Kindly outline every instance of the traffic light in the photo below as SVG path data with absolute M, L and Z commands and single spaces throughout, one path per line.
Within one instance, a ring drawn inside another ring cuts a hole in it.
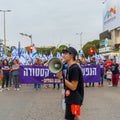
M 30 52 L 32 52 L 33 48 L 34 47 L 30 46 Z
M 95 53 L 95 49 L 94 48 L 90 48 L 89 50 L 89 54 L 94 55 Z

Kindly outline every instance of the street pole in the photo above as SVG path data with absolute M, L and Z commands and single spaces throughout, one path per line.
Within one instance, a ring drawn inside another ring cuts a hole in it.
M 33 44 L 32 39 L 32 35 L 29 35 L 29 37 L 31 40 L 31 46 Z
M 11 10 L 0 10 L 0 12 L 3 12 L 4 18 L 4 49 L 5 55 L 7 53 L 6 48 L 6 20 L 5 13 L 7 12 L 11 12 Z
M 80 39 L 80 49 L 82 49 L 82 36 L 83 32 L 79 32 L 81 33 L 76 33 L 76 35 L 79 35 Z
M 29 37 L 31 41 L 31 47 L 33 43 L 32 40 L 32 35 L 24 34 L 25 33 L 20 33 L 20 35 Z
M 6 50 L 6 27 L 5 16 L 5 12 L 3 12 L 4 14 L 4 47 L 5 55 L 7 51 Z

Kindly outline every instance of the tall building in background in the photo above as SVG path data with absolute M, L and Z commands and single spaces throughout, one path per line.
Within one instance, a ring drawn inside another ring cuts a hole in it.
M 118 56 L 120 57 L 120 0 L 107 0 L 104 5 L 103 16 L 103 31 L 104 32 L 100 33 L 100 41 L 101 39 L 99 53 L 104 54 L 106 56 L 110 56 L 112 58 L 117 55 Z

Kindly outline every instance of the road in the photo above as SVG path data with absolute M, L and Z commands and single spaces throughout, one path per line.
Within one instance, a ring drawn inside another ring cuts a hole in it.
M 0 120 L 64 120 L 64 112 L 62 109 L 62 89 L 58 90 L 57 88 L 53 90 L 51 86 L 51 88 L 42 88 L 41 90 L 37 90 L 37 92 L 33 87 L 33 85 L 22 85 L 22 87 L 20 91 L 14 91 L 14 88 L 10 88 L 9 92 L 6 90 L 2 92 L 0 92 Z M 120 111 L 119 113 L 120 107 L 120 85 L 117 87 L 108 87 L 107 85 L 101 88 L 96 86 L 95 87 L 85 88 L 85 97 L 83 106 L 81 108 L 81 120 L 120 120 Z

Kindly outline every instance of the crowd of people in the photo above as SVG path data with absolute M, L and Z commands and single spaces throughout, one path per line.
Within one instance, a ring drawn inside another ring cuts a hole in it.
M 77 52 L 74 48 L 70 47 L 64 50 L 63 51 L 63 70 L 57 73 L 58 79 L 62 80 L 64 86 L 65 92 L 65 94 L 64 94 L 66 106 L 65 111 L 65 120 L 72 119 L 80 120 L 80 109 L 83 102 L 84 96 L 84 86 L 87 87 L 93 87 L 97 84 L 98 87 L 103 87 L 107 84 L 103 82 L 106 80 L 109 87 L 110 86 L 117 87 L 118 85 L 120 73 L 120 67 L 119 63 L 117 63 L 115 58 L 113 59 L 104 59 L 104 60 L 100 58 L 98 62 L 96 62 L 96 58 L 95 57 L 91 57 L 89 63 L 83 56 L 77 59 L 76 60 Z M 2 59 L 0 62 L 0 81 L 1 87 L 0 91 L 9 90 L 10 90 L 11 87 L 13 87 L 15 91 L 19 91 L 21 86 L 20 79 L 20 67 L 21 65 L 18 59 L 13 60 L 10 58 L 9 60 L 5 59 Z M 100 81 L 97 83 L 92 82 L 86 83 L 84 83 L 84 78 L 81 67 L 79 67 L 83 65 L 99 65 L 100 69 Z M 33 64 L 32 61 L 28 61 L 28 64 L 26 65 L 33 66 L 48 66 L 49 60 L 47 60 L 43 61 L 42 59 L 38 58 L 36 58 Z M 33 88 L 37 90 L 42 88 L 40 87 L 44 86 L 45 88 L 49 88 L 51 86 L 48 84 L 43 85 L 38 83 L 36 84 L 34 84 Z M 60 89 L 60 83 L 54 83 L 53 82 L 52 87 L 54 90 L 57 84 L 57 88 Z M 64 73 L 64 70 L 66 70 L 66 73 Z M 66 65 L 67 67 L 64 66 Z
M 0 91 L 9 90 L 10 90 L 11 87 L 18 91 L 21 89 L 19 88 L 23 85 L 20 83 L 20 65 L 21 65 L 19 61 L 19 59 L 12 60 L 12 58 L 8 59 L 10 60 L 4 59 L 3 58 L 0 62 Z M 44 66 L 42 65 L 47 66 L 48 64 L 48 60 L 43 61 L 42 59 L 38 58 L 36 58 L 33 64 L 32 61 L 27 61 L 29 62 L 25 65 L 34 66 L 32 65 L 37 66 Z M 36 83 L 33 86 L 33 88 L 37 90 L 40 89 L 41 89 L 42 85 L 45 88 L 50 88 L 51 86 L 50 84 L 43 85 Z M 58 90 L 59 88 L 60 90 L 60 83 L 55 83 L 53 84 L 52 84 L 52 88 L 55 89 L 57 85 Z
M 114 59 L 106 59 L 102 60 L 104 59 L 99 59 L 98 63 L 96 63 L 96 61 L 95 57 L 91 57 L 90 61 L 89 63 L 86 59 L 82 58 L 78 60 L 81 65 L 99 65 L 100 67 L 100 82 L 98 83 L 96 83 L 98 87 L 103 87 L 105 85 L 104 81 L 106 80 L 108 84 L 108 86 L 112 86 L 117 87 L 118 85 L 120 73 L 120 64 L 116 62 L 116 61 L 115 57 Z M 94 87 L 95 85 L 95 83 L 93 82 L 91 83 L 90 81 L 89 83 L 85 83 L 85 87 L 92 87 L 90 86 Z
M 18 59 L 16 59 L 13 61 L 12 59 L 6 60 L 8 59 L 4 59 L 0 61 L 0 81 L 1 87 L 0 91 L 7 90 L 9 90 L 11 86 L 14 86 L 14 90 L 20 90 L 20 87 L 21 85 L 19 81 L 19 71 L 20 63 Z M 104 82 L 106 80 L 107 80 L 108 86 L 118 86 L 119 75 L 120 71 L 120 66 L 116 61 L 115 59 L 109 59 L 105 60 L 99 59 L 99 62 L 97 64 L 101 65 L 100 66 L 100 82 L 98 83 L 97 84 L 98 87 L 103 87 L 105 85 Z M 96 65 L 96 61 L 97 60 L 93 57 L 92 56 L 89 63 L 84 57 L 82 57 L 76 60 L 78 64 L 83 65 Z M 27 65 L 47 65 L 48 63 L 48 61 L 42 61 L 42 59 L 38 58 L 36 58 L 34 64 L 31 62 L 33 61 L 28 61 L 28 63 Z M 85 87 L 94 87 L 96 83 L 92 82 L 88 82 L 90 83 L 85 83 Z M 58 90 L 60 88 L 60 84 L 58 83 L 54 83 L 52 86 L 54 90 L 57 85 Z M 41 88 L 41 84 L 34 84 L 34 88 L 37 90 Z M 51 86 L 48 84 L 43 87 L 48 88 Z

